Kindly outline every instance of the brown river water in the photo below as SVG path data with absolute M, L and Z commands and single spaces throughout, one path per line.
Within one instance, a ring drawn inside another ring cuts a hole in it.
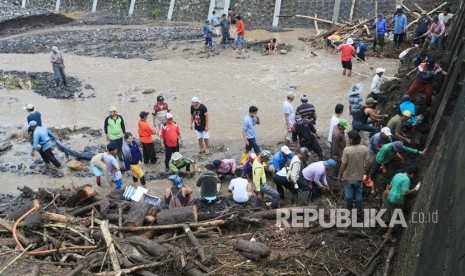
M 108 106 L 115 105 L 125 120 L 127 130 L 137 134 L 137 122 L 139 111 L 151 111 L 157 95 L 162 94 L 167 100 L 183 134 L 186 147 L 182 150 L 187 156 L 198 152 L 194 134 L 189 128 L 191 98 L 196 95 L 207 106 L 210 118 L 210 130 L 211 144 L 215 146 L 224 145 L 225 151 L 202 159 L 220 158 L 224 156 L 239 158 L 242 146 L 241 123 L 250 105 L 257 105 L 262 124 L 258 127 L 258 140 L 260 144 L 275 145 L 283 138 L 283 115 L 281 109 L 287 93 L 291 91 L 296 94 L 295 109 L 300 103 L 300 96 L 307 93 L 311 103 L 315 105 L 318 116 L 317 129 L 322 137 L 320 142 L 325 144 L 329 121 L 334 111 L 335 104 L 342 103 L 347 106 L 347 92 L 353 83 L 365 84 L 364 97 L 368 94 L 371 79 L 374 74 L 366 65 L 354 62 L 354 70 L 370 78 L 354 75 L 350 78 L 342 76 L 339 55 L 321 50 L 315 50 L 296 38 L 311 36 L 311 30 L 298 29 L 293 31 L 278 33 L 262 31 L 251 31 L 247 33 L 246 40 L 275 38 L 294 46 L 287 55 L 276 54 L 267 56 L 251 51 L 239 56 L 232 50 L 207 59 L 196 56 L 185 58 L 174 55 L 167 49 L 166 59 L 150 61 L 139 59 L 119 59 L 78 56 L 65 53 L 66 73 L 92 85 L 96 97 L 83 100 L 62 100 L 48 99 L 31 91 L 21 90 L 1 90 L 0 95 L 0 125 L 3 132 L 0 136 L 0 140 L 8 139 L 10 134 L 25 130 L 26 113 L 21 107 L 31 101 L 41 113 L 44 126 L 59 128 L 89 127 L 95 129 L 102 129 Z M 42 186 L 55 187 L 94 183 L 93 178 L 79 178 L 69 174 L 62 178 L 52 178 L 42 175 L 20 175 L 0 172 L 0 193 L 17 193 L 16 187 L 26 185 L 35 188 Z M 37 72 L 52 71 L 47 54 L 0 54 L 0 69 Z M 13 149 L 0 156 L 1 162 L 13 164 L 23 163 L 27 166 L 32 163 L 29 143 L 22 141 L 13 141 Z M 105 139 L 76 136 L 66 143 L 76 150 L 81 150 L 85 145 L 105 144 Z M 371 58 L 367 61 L 373 68 L 382 67 L 387 69 L 387 75 L 394 75 L 399 61 Z M 156 193 L 169 184 L 165 181 L 153 181 L 148 185 Z M 147 171 L 161 170 L 164 165 L 148 166 Z M 146 95 L 141 92 L 152 87 L 157 91 Z M 348 107 L 343 117 L 349 118 Z M 316 53 L 316 58 L 311 55 L 311 49 Z M 58 154 L 60 160 L 64 161 L 64 156 Z M 199 43 L 196 47 L 200 50 L 203 46 Z M 65 175 L 69 169 L 64 168 Z

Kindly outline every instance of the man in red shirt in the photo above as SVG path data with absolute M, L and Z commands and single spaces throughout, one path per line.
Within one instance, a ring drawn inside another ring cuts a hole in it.
M 238 50 L 238 54 L 241 54 L 243 49 L 245 48 L 245 42 L 244 38 L 245 34 L 245 26 L 240 15 L 237 15 L 236 18 L 236 36 L 235 41 L 236 47 Z
M 183 141 L 179 127 L 176 122 L 173 121 L 173 115 L 170 113 L 166 113 L 166 123 L 163 124 L 161 128 L 160 135 L 161 146 L 165 153 L 165 171 L 169 173 L 169 163 L 171 156 L 174 152 L 179 152 L 179 146 Z
M 355 54 L 355 50 L 353 46 L 352 46 L 354 42 L 352 38 L 348 38 L 347 42 L 345 44 L 341 44 L 337 49 L 341 52 L 341 58 L 343 70 L 343 75 L 345 76 L 347 70 L 347 76 L 349 77 L 351 76 L 352 66 L 352 61 L 351 61 Z
M 157 160 L 154 146 L 152 136 L 156 134 L 156 130 L 150 127 L 147 121 L 148 115 L 151 113 L 143 111 L 140 114 L 140 119 L 138 122 L 138 127 L 139 139 L 142 145 L 143 152 L 143 156 L 144 164 L 150 163 L 155 164 Z

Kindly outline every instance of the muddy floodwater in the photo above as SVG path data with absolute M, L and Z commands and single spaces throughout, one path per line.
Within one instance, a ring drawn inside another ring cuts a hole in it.
M 125 120 L 126 130 L 136 134 L 139 111 L 151 111 L 157 95 L 162 94 L 168 102 L 177 122 L 180 126 L 185 143 L 182 152 L 200 162 L 204 162 L 223 157 L 239 158 L 242 146 L 241 123 L 250 105 L 257 105 L 262 125 L 257 127 L 259 144 L 277 149 L 279 141 L 283 139 L 284 123 L 281 109 L 287 93 L 292 91 L 296 94 L 295 109 L 300 103 L 300 95 L 309 94 L 309 102 L 315 105 L 318 116 L 317 129 L 322 137 L 319 143 L 326 143 L 329 120 L 333 113 L 335 104 L 342 103 L 347 107 L 347 92 L 353 83 L 365 84 L 364 97 L 368 94 L 371 79 L 374 73 L 367 65 L 355 62 L 353 71 L 367 76 L 354 75 L 350 78 L 341 76 L 340 55 L 313 49 L 307 43 L 299 41 L 297 37 L 309 37 L 312 31 L 301 29 L 278 33 L 263 31 L 248 31 L 245 39 L 253 41 L 276 37 L 278 42 L 292 45 L 292 49 L 286 54 L 263 55 L 255 50 L 239 55 L 231 49 L 223 50 L 217 55 L 207 59 L 205 54 L 178 55 L 170 47 L 159 53 L 165 57 L 150 61 L 143 59 L 125 59 L 81 56 L 65 53 L 66 74 L 92 86 L 94 97 L 60 100 L 47 98 L 28 90 L 11 90 L 3 89 L 0 93 L 0 108 L 1 140 L 9 140 L 12 134 L 26 130 L 26 113 L 22 106 L 31 101 L 41 113 L 43 125 L 56 128 L 76 128 L 89 127 L 100 131 L 109 106 L 116 106 Z M 94 182 L 93 177 L 71 174 L 67 168 L 61 169 L 65 176 L 60 178 L 52 178 L 48 175 L 24 173 L 36 159 L 41 159 L 38 154 L 33 159 L 30 155 L 30 145 L 23 139 L 12 140 L 13 148 L 0 155 L 0 161 L 3 165 L 24 167 L 23 173 L 6 171 L 0 173 L 0 193 L 16 193 L 16 187 L 26 185 L 35 188 L 41 186 L 57 187 Z M 190 115 L 190 99 L 195 95 L 208 107 L 211 143 L 213 147 L 211 156 L 198 156 L 194 132 L 189 129 Z M 52 67 L 48 61 L 48 54 L 0 54 L 0 69 L 5 71 L 52 72 Z M 105 144 L 105 138 L 79 134 L 63 142 L 79 152 L 86 146 Z M 373 68 L 382 67 L 387 69 L 386 75 L 394 75 L 399 61 L 372 58 L 367 61 Z M 203 41 L 191 42 L 190 47 L 201 53 Z M 156 184 L 160 181 L 149 181 L 148 186 L 156 190 L 168 184 Z M 149 173 L 163 170 L 163 164 L 145 168 Z M 156 89 L 152 94 L 142 94 L 145 89 Z M 348 108 L 344 112 L 344 117 L 349 119 Z M 58 154 L 61 161 L 65 162 L 65 156 Z M 163 161 L 163 155 L 158 158 Z

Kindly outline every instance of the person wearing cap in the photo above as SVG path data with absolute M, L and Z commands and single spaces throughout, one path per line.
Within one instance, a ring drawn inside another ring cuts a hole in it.
M 256 125 L 260 125 L 260 120 L 257 114 L 259 109 L 255 106 L 250 106 L 248 115 L 244 117 L 242 124 L 242 134 L 245 145 L 245 149 L 241 157 L 241 164 L 245 164 L 247 157 L 252 148 L 256 154 L 259 154 L 261 150 L 259 146 L 256 141 L 257 134 L 256 133 Z
M 386 100 L 387 96 L 383 95 L 380 89 L 383 83 L 395 80 L 397 80 L 400 78 L 385 76 L 384 74 L 386 70 L 383 68 L 378 67 L 377 69 L 376 67 L 376 74 L 373 78 L 371 83 L 370 94 L 367 96 L 372 98 L 382 104 L 384 104 Z
M 140 119 L 138 122 L 138 127 L 139 139 L 142 145 L 143 154 L 143 158 L 144 164 L 148 164 L 149 162 L 152 164 L 156 164 L 157 160 L 154 146 L 152 136 L 156 134 L 156 130 L 150 127 L 149 123 L 147 121 L 148 115 L 151 113 L 143 111 L 139 115 Z
M 394 39 L 393 41 L 396 47 L 398 47 L 402 44 L 406 31 L 408 25 L 407 22 L 407 18 L 405 14 L 404 15 L 403 10 L 398 8 L 396 11 L 394 16 L 392 22 L 394 25 L 394 29 L 393 31 L 394 35 Z
M 343 71 L 342 75 L 345 76 L 347 71 L 347 76 L 349 77 L 351 76 L 352 68 L 352 59 L 355 55 L 355 50 L 353 46 L 354 42 L 352 38 L 348 38 L 346 43 L 338 46 L 338 51 L 341 52 L 341 62 L 343 70 Z
M 159 135 L 161 128 L 161 127 L 166 121 L 166 114 L 170 112 L 170 109 L 167 102 L 165 100 L 163 96 L 159 95 L 156 100 L 158 101 L 154 104 L 152 115 L 153 122 L 153 126 L 155 127 L 158 132 Z
M 416 21 L 415 35 L 414 36 L 413 43 L 416 44 L 422 45 L 422 38 L 421 40 L 422 35 L 426 33 L 428 30 L 431 23 L 431 19 L 428 16 L 426 11 L 422 11 L 421 13 L 421 17 Z
M 169 162 L 169 168 L 172 173 L 181 175 L 185 175 L 188 177 L 192 177 L 194 176 L 196 171 L 194 161 L 190 159 L 184 157 L 178 152 L 174 152 L 171 157 L 170 161 Z M 185 167 L 186 172 L 184 173 L 183 174 L 180 170 Z
M 104 153 L 99 153 L 95 155 L 94 155 L 91 160 L 89 165 L 92 172 L 96 178 L 96 184 L 101 187 L 101 177 L 105 175 L 107 175 L 107 167 L 103 160 Z
M 295 118 L 294 109 L 292 105 L 292 103 L 295 97 L 295 93 L 289 92 L 286 99 L 283 103 L 282 110 L 284 115 L 285 139 L 285 143 L 288 147 L 292 139 L 292 129 L 295 123 Z
M 166 116 L 167 121 L 162 125 L 160 133 L 160 139 L 161 147 L 165 152 L 165 171 L 169 173 L 169 164 L 172 154 L 179 151 L 179 146 L 183 141 L 181 134 L 180 129 L 176 122 L 174 122 L 172 113 L 167 113 Z
M 206 171 L 201 174 L 196 183 L 196 186 L 199 187 L 200 191 L 200 195 L 203 200 L 209 203 L 215 202 L 218 198 L 218 193 L 220 192 L 221 186 L 220 180 L 217 175 L 214 171 L 211 170 L 214 168 L 206 167 Z
M 220 160 L 215 160 L 214 159 L 213 164 L 215 168 L 215 171 L 220 179 L 223 180 L 227 175 L 231 175 L 234 176 L 237 168 L 236 161 L 235 159 L 224 159 Z
M 277 186 L 277 189 L 280 194 L 281 199 L 284 199 L 284 190 L 281 188 L 285 187 L 289 190 L 295 195 L 297 195 L 299 187 L 299 181 L 304 181 L 301 176 L 301 170 L 305 165 L 307 161 L 310 154 L 308 149 L 304 147 L 301 147 L 291 160 L 290 163 L 289 168 L 287 172 L 287 182 L 281 181 L 274 179 Z M 282 187 L 278 186 L 281 185 Z
M 302 170 L 302 174 L 304 181 L 299 181 L 298 184 L 300 190 L 305 191 L 309 191 L 308 199 L 312 202 L 316 198 L 320 196 L 322 190 L 329 189 L 329 186 L 326 178 L 327 172 L 336 167 L 337 165 L 336 161 L 332 159 L 327 159 L 329 160 L 314 162 L 309 165 Z
M 295 113 L 301 116 L 310 120 L 313 125 L 317 124 L 316 123 L 317 117 L 315 106 L 310 103 L 308 103 L 308 97 L 305 93 L 301 98 L 301 105 L 298 106 Z
M 28 105 L 23 106 L 23 110 L 24 109 L 28 112 L 27 121 L 28 125 L 31 121 L 35 121 L 37 124 L 37 126 L 42 126 L 41 115 L 41 113 L 37 111 L 34 112 L 34 106 L 32 103 L 26 104 Z M 33 134 L 30 126 L 29 128 L 29 125 L 27 130 L 29 137 L 29 141 L 31 144 L 32 146 L 33 142 Z
M 335 108 L 335 112 L 332 117 L 330 121 L 329 128 L 328 136 L 328 140 L 331 146 L 332 141 L 332 137 L 334 128 L 335 127 L 337 126 L 340 120 L 343 113 L 344 107 L 344 105 L 342 104 L 336 104 Z M 331 156 L 332 156 L 331 152 L 330 155 Z
M 109 143 L 107 146 L 107 152 L 105 153 L 104 154 L 102 159 L 105 164 L 107 168 L 108 177 L 109 181 L 109 185 L 113 188 L 119 190 L 122 188 L 123 182 L 122 174 L 120 168 L 119 162 L 116 158 L 118 150 L 115 144 Z
M 405 143 L 409 144 L 412 142 L 411 141 L 403 131 L 402 128 L 406 121 L 411 118 L 411 112 L 407 110 L 400 114 L 397 114 L 390 119 L 387 124 L 387 127 L 391 130 L 393 135 L 396 140 L 400 140 L 404 142 Z
M 110 115 L 106 117 L 104 123 L 104 130 L 106 137 L 107 141 L 113 144 L 117 147 L 118 151 L 117 153 L 120 161 L 123 161 L 122 155 L 123 137 L 124 133 L 126 132 L 125 125 L 124 121 L 121 115 L 118 115 L 116 107 L 113 106 L 108 109 Z
M 124 136 L 124 142 L 122 147 L 124 160 L 126 171 L 130 171 L 133 178 L 133 182 L 137 188 L 137 183 L 139 180 L 144 188 L 146 184 L 145 174 L 141 166 L 142 160 L 142 155 L 140 151 L 139 147 L 135 141 L 133 136 L 130 132 L 126 132 Z
M 191 118 L 190 122 L 190 126 L 191 130 L 195 128 L 195 133 L 198 141 L 199 149 L 199 154 L 205 152 L 205 154 L 209 154 L 209 132 L 208 134 L 209 126 L 209 120 L 208 111 L 205 105 L 201 104 L 198 97 L 192 97 L 192 103 L 190 109 Z
M 416 112 L 416 106 L 411 100 L 409 95 L 405 95 L 402 97 L 402 101 L 399 106 L 399 110 L 400 114 L 402 114 L 406 111 L 410 112 L 411 117 L 408 119 L 407 119 L 406 123 L 409 125 L 414 125 L 417 123 Z
M 279 171 L 286 165 L 287 161 L 292 159 L 294 157 L 294 153 L 292 153 L 288 146 L 282 146 L 279 152 L 278 152 L 273 156 L 267 169 L 272 175 Z
M 379 13 L 372 26 L 374 38 L 373 41 L 373 48 L 376 52 L 377 48 L 375 47 L 379 45 L 379 48 L 383 49 L 384 43 L 385 33 L 387 33 L 387 26 L 386 21 L 383 16 L 383 14 Z
M 359 131 L 366 131 L 370 133 L 370 137 L 375 134 L 378 130 L 373 126 L 369 124 L 368 120 L 369 118 L 374 121 L 381 121 L 388 117 L 388 115 L 380 115 L 375 111 L 375 107 L 378 102 L 372 98 L 366 98 L 366 106 L 362 106 L 362 108 L 357 112 L 352 113 L 353 118 L 352 125 L 353 129 Z
M 226 14 L 222 14 L 222 19 L 220 23 L 222 31 L 222 38 L 221 43 L 225 45 L 226 48 L 229 43 L 230 45 L 231 40 L 230 35 L 230 22 L 228 19 Z
M 363 100 L 361 95 L 363 91 L 363 84 L 358 83 L 353 85 L 352 84 L 351 88 L 348 93 L 349 111 L 349 115 L 354 115 L 352 114 L 361 110 Z
M 240 204 L 244 204 L 248 202 L 249 198 L 253 196 L 253 190 L 251 182 L 245 177 L 240 170 L 236 170 L 235 178 L 231 180 L 228 189 L 232 194 L 232 197 L 235 203 Z
M 271 201 L 271 206 L 274 210 L 279 207 L 279 202 L 280 196 L 278 192 L 269 186 L 266 182 L 267 182 L 265 168 L 265 164 L 269 161 L 271 157 L 271 153 L 267 150 L 263 150 L 257 157 L 253 163 L 252 174 L 253 182 L 255 190 L 256 198 L 255 206 L 259 208 L 262 204 L 264 194 L 268 195 L 272 198 Z
M 347 133 L 349 141 L 349 145 L 344 150 L 342 156 L 342 162 L 337 179 L 340 181 L 344 180 L 346 207 L 348 210 L 352 210 L 354 198 L 355 200 L 355 205 L 358 212 L 362 212 L 362 200 L 363 182 L 364 176 L 369 169 L 370 165 L 369 161 L 368 148 L 364 145 L 360 145 L 361 139 L 360 135 L 356 130 L 352 130 Z
M 341 119 L 335 127 L 334 127 L 332 135 L 333 135 L 332 139 L 331 150 L 331 158 L 335 160 L 337 163 L 337 165 L 334 172 L 334 176 L 337 176 L 338 170 L 341 164 L 341 160 L 343 152 L 346 146 L 346 144 L 345 131 L 349 131 L 350 127 L 348 123 L 345 119 Z
M 59 143 L 59 141 L 55 135 L 48 129 L 44 127 L 38 125 L 36 121 L 30 121 L 28 125 L 31 132 L 32 132 L 33 138 L 32 148 L 31 155 L 33 158 L 35 155 L 35 151 L 38 150 L 40 155 L 47 166 L 51 163 L 50 162 L 58 168 L 61 167 L 61 163 L 57 160 L 52 151 L 52 147 L 53 145 L 52 141 Z
M 205 40 L 205 49 L 207 53 L 207 57 L 210 57 L 210 54 L 213 48 L 212 31 L 210 24 L 210 20 L 207 19 L 203 22 L 205 23 L 202 28 Z
M 435 58 L 430 58 L 427 63 L 422 63 L 417 67 L 412 70 L 406 74 L 407 77 L 416 72 L 418 72 L 416 77 L 414 81 L 407 91 L 407 93 L 413 101 L 418 91 L 422 90 L 426 97 L 426 105 L 431 107 L 432 102 L 432 98 L 433 88 L 432 84 L 436 75 L 442 74 L 442 75 L 446 76 L 447 72 L 443 70 L 439 65 L 435 63 Z
M 422 63 L 428 63 L 428 62 L 431 58 L 432 57 L 428 54 L 426 49 L 423 49 L 417 56 L 414 60 L 413 64 L 414 64 L 415 67 L 417 67 Z
M 448 7 L 446 8 L 445 8 L 443 12 L 442 12 L 438 15 L 438 19 L 444 23 L 445 25 L 449 25 L 449 21 L 453 18 L 454 15 L 450 13 L 451 11 L 449 7 Z
M 191 195 L 194 191 L 189 187 L 184 185 L 183 180 L 179 175 L 173 175 L 168 178 L 172 183 L 172 187 L 165 189 L 164 198 L 164 202 L 170 209 L 180 207 L 189 206 L 190 204 Z
M 64 61 L 63 57 L 57 46 L 53 46 L 52 48 L 52 52 L 50 54 L 49 59 L 52 64 L 53 69 L 56 83 L 56 87 L 59 87 L 62 79 L 64 86 L 67 86 L 66 75 L 65 77 L 64 67 L 65 69 Z
M 383 127 L 380 132 L 377 133 L 371 137 L 368 144 L 368 148 L 370 159 L 370 164 L 373 164 L 373 162 L 377 162 L 375 160 L 376 154 L 380 151 L 381 147 L 388 143 L 392 143 L 393 142 L 392 138 L 392 134 L 390 128 L 388 127 Z
M 371 166 L 370 171 L 370 179 L 374 179 L 376 175 L 380 168 L 382 169 L 383 173 L 387 173 L 386 165 L 390 163 L 397 157 L 402 160 L 403 160 L 401 153 L 404 152 L 412 154 L 420 155 L 424 155 L 426 153 L 426 149 L 422 151 L 412 148 L 406 146 L 400 141 L 397 141 L 383 145 L 377 154 L 375 160 L 377 161 Z
M 436 44 L 438 49 L 442 49 L 442 41 L 444 37 L 446 29 L 445 30 L 445 25 L 443 22 L 439 20 L 438 16 L 434 16 L 433 18 L 433 22 L 430 27 L 428 31 L 421 35 L 420 37 L 427 37 L 429 34 L 430 41 L 430 45 L 429 43 L 428 49 L 432 49 L 433 45 Z

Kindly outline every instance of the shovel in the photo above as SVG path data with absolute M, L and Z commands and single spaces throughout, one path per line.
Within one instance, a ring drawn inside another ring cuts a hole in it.
M 373 70 L 373 67 L 371 66 L 366 62 L 358 57 L 355 58 L 360 61 L 367 66 L 372 70 Z

